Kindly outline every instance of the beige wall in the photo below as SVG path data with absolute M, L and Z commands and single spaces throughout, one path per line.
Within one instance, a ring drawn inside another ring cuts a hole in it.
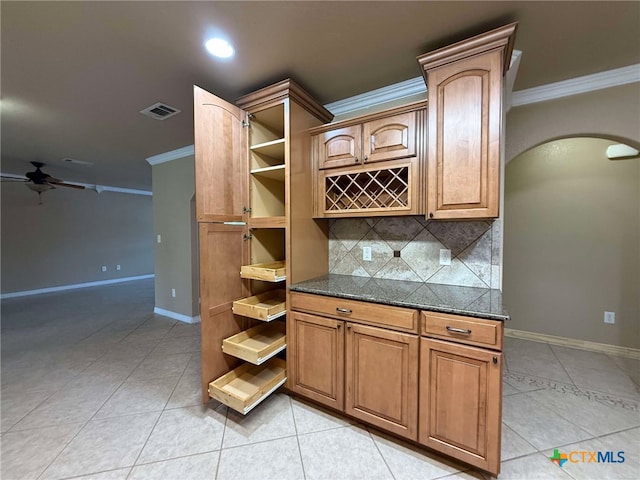
M 3 183 L 1 191 L 1 243 L 1 269 L 2 293 L 9 293 L 149 274 L 153 273 L 152 226 L 151 197 L 111 192 L 98 193 L 88 190 L 81 191 L 61 188 L 42 194 L 43 205 L 38 205 L 38 196 L 21 184 Z M 107 265 L 107 272 L 101 272 L 101 265 Z M 116 264 L 121 264 L 121 271 L 115 271 Z
M 542 145 L 515 158 L 506 168 L 505 191 L 504 298 L 512 317 L 510 328 L 629 347 L 640 348 L 640 159 L 609 161 L 604 150 L 613 142 L 602 139 L 580 138 L 555 141 Z M 603 324 L 604 310 L 616 312 L 616 325 Z
M 640 82 L 567 97 L 556 100 L 537 103 L 514 108 L 507 113 L 506 134 L 506 159 L 507 163 L 516 156 L 535 146 L 551 140 L 575 136 L 593 136 L 623 140 L 636 148 L 640 148 Z
M 155 307 L 190 317 L 199 315 L 198 300 L 197 245 L 195 225 L 195 215 L 193 211 L 192 200 L 194 193 L 194 155 L 152 166 L 153 202 L 153 219 L 154 239 L 161 234 L 162 243 L 155 242 Z M 171 294 L 172 289 L 177 291 L 174 299 Z

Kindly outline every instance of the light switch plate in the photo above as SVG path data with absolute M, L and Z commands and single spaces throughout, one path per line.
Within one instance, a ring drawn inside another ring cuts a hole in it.
M 615 324 L 615 312 L 604 311 L 604 323 L 609 324 Z
M 367 246 L 363 247 L 363 260 L 366 261 L 371 261 L 372 259 L 372 252 L 371 247 L 365 247 Z
M 440 249 L 440 259 L 439 261 L 440 265 L 451 265 L 451 251 L 447 249 Z

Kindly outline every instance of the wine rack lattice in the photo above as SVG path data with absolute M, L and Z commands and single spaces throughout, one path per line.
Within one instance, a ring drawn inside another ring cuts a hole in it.
M 348 173 L 325 177 L 325 205 L 326 211 L 342 211 L 349 210 L 407 208 L 409 203 L 409 166 L 404 166 L 395 168 L 352 173 Z

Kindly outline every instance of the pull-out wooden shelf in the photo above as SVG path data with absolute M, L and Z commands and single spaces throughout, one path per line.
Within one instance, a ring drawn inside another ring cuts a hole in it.
M 270 282 L 278 282 L 286 280 L 285 260 L 274 262 L 248 265 L 241 267 L 241 278 L 258 280 Z
M 256 365 L 261 365 L 275 355 L 286 348 L 286 327 L 284 323 L 280 322 L 272 322 L 274 323 L 259 325 L 249 329 L 223 340 L 222 348 L 224 353 L 237 357 Z
M 286 314 L 286 295 L 284 290 L 278 289 L 242 299 L 233 302 L 233 313 L 263 321 L 269 322 Z
M 262 365 L 258 366 L 246 363 L 208 384 L 210 397 L 217 400 L 242 414 L 246 414 L 261 402 L 286 381 L 286 362 L 280 358 L 274 357 Z

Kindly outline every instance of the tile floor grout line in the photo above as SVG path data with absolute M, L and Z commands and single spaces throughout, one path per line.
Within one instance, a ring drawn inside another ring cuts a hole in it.
M 218 479 L 221 461 L 222 452 L 223 448 L 227 425 L 228 419 L 229 407 L 227 407 L 225 411 L 225 421 L 223 426 L 222 437 L 220 442 L 220 446 L 216 468 L 214 478 L 214 480 Z
M 368 434 L 370 439 L 374 445 L 376 449 L 383 461 L 389 472 L 390 473 L 393 480 L 396 480 L 396 478 L 386 459 L 382 453 L 380 449 L 371 432 L 371 427 L 364 425 L 364 427 Z
M 165 408 L 176 389 L 179 382 L 186 370 L 193 355 L 191 354 L 184 367 L 182 372 L 178 378 L 170 394 L 168 395 L 164 405 L 161 410 L 161 412 L 153 426 L 150 431 L 142 447 L 139 451 L 133 463 L 133 467 L 136 465 L 140 457 L 160 420 L 162 418 Z M 154 351 L 152 350 L 149 355 Z
M 294 399 L 290 395 L 290 401 L 292 413 L 294 428 L 296 440 L 300 457 L 301 465 L 303 473 L 303 479 L 306 480 L 306 471 L 304 465 L 304 460 L 302 454 L 298 432 L 296 418 L 293 403 Z
M 131 375 L 149 355 L 150 353 L 143 357 L 140 361 L 127 377 L 120 384 L 105 400 L 96 410 L 92 416 L 86 421 L 78 431 L 65 445 L 55 457 L 51 462 L 49 462 L 42 472 L 38 475 L 37 480 L 41 478 L 43 474 L 47 471 L 66 449 L 71 443 L 87 426 L 94 418 L 95 416 L 106 403 L 121 387 Z M 84 472 L 86 474 L 92 474 Z
M 547 343 L 546 344 L 558 362 L 565 373 L 571 381 L 576 388 L 577 386 L 574 380 L 569 373 L 565 367 L 551 344 Z

